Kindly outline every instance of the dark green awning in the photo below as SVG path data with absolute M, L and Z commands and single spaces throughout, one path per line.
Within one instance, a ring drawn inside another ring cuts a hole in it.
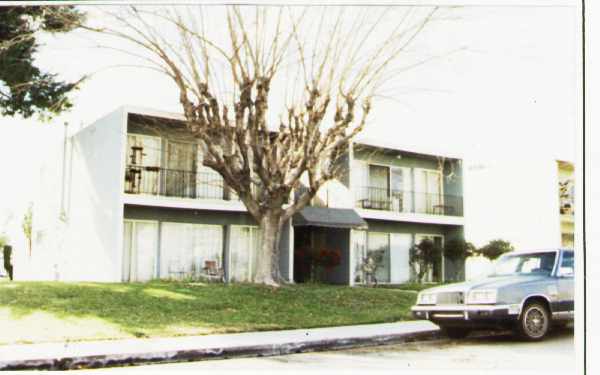
M 307 206 L 293 216 L 293 226 L 313 226 L 337 228 L 346 228 L 365 229 L 367 228 L 367 224 L 358 214 L 354 209 L 328 208 Z

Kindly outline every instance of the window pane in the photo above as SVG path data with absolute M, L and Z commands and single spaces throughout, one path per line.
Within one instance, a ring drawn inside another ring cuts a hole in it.
M 203 158 L 202 151 L 198 146 L 197 155 L 196 196 L 203 199 L 223 199 L 224 195 L 224 184 L 223 179 L 219 173 L 208 167 L 203 165 Z
M 361 283 L 365 281 L 365 276 L 362 267 L 363 263 L 367 256 L 367 232 L 363 230 L 352 230 L 352 239 L 353 243 L 352 246 L 353 256 L 354 278 L 354 282 Z
M 260 244 L 260 237 L 258 228 L 243 226 L 232 226 L 231 230 L 230 261 L 230 268 L 229 272 L 231 281 L 236 282 L 249 282 L 254 278 L 258 261 L 258 247 Z
M 169 141 L 167 147 L 167 154 L 166 156 L 167 162 L 165 174 L 165 192 L 167 196 L 186 197 L 193 197 L 195 186 L 195 174 L 194 170 L 195 158 L 195 145 L 190 143 L 186 143 Z
M 156 261 L 157 247 L 158 227 L 158 223 L 135 222 L 135 244 L 134 255 L 135 263 L 132 274 L 132 279 L 136 281 L 147 281 L 155 277 Z
M 127 165 L 125 180 L 125 190 L 127 193 L 158 194 L 159 184 L 159 174 L 157 169 L 149 169 L 145 167 L 160 167 L 161 163 L 161 142 L 160 138 L 140 135 L 128 134 L 127 159 L 126 161 Z
M 193 270 L 197 273 L 206 273 L 208 268 L 222 269 L 222 235 L 222 227 L 216 226 L 193 226 L 193 239 L 192 264 L 194 265 Z
M 372 258 L 377 266 L 375 272 L 375 276 L 378 282 L 389 282 L 390 278 L 390 272 L 389 237 L 388 233 L 368 232 L 368 256 Z
M 122 275 L 122 281 L 130 281 L 131 257 L 131 247 L 132 243 L 131 239 L 132 233 L 132 222 L 126 221 L 124 222 L 123 245 L 123 252 Z
M 163 223 L 161 237 L 161 259 L 160 278 L 173 278 L 178 279 L 184 277 L 194 277 L 207 273 L 206 267 L 213 266 L 218 269 L 222 268 L 223 234 L 221 226 L 191 224 L 175 223 Z
M 387 192 L 389 187 L 389 168 L 384 166 L 370 165 L 369 168 L 369 180 L 371 187 L 381 188 Z
M 443 256 L 440 256 L 440 260 L 434 263 L 432 268 L 426 276 L 426 281 L 433 282 L 442 281 L 443 265 Z M 416 235 L 415 240 L 415 244 L 419 244 L 422 240 L 427 239 L 433 241 L 434 245 L 439 247 L 443 247 L 443 236 L 439 235 Z

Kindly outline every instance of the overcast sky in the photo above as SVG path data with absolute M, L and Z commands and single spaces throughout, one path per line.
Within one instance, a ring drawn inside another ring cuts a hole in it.
M 424 56 L 440 54 L 440 58 L 403 73 L 389 94 L 391 98 L 377 102 L 364 135 L 369 138 L 432 152 L 445 152 L 462 155 L 468 164 L 506 158 L 516 160 L 533 156 L 551 159 L 575 160 L 575 125 L 579 111 L 577 78 L 580 61 L 577 36 L 580 32 L 578 9 L 569 6 L 521 7 L 512 6 L 496 7 L 477 6 L 454 9 L 454 19 L 433 24 L 414 42 L 413 51 Z M 47 39 L 38 56 L 41 65 L 67 79 L 75 79 L 91 71 L 96 72 L 73 97 L 74 109 L 48 124 L 8 117 L 0 118 L 0 163 L 3 177 L 11 176 L 10 183 L 0 181 L 0 225 L 4 211 L 18 210 L 26 204 L 41 152 L 50 140 L 60 141 L 63 121 L 68 121 L 74 130 L 125 104 L 177 112 L 181 112 L 171 83 L 156 73 L 133 68 L 107 68 L 118 63 L 126 64 L 128 60 L 114 52 L 90 47 L 90 40 L 77 34 Z

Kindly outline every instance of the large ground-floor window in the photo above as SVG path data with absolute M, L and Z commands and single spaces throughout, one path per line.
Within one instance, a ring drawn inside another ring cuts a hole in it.
M 156 273 L 156 262 L 158 246 L 158 222 L 154 221 L 126 220 L 124 223 L 123 243 L 122 276 L 122 281 L 147 281 L 155 277 Z
M 429 235 L 423 235 L 408 233 L 392 233 L 357 230 L 352 230 L 352 255 L 353 281 L 356 283 L 365 283 L 368 276 L 368 271 L 370 267 L 364 265 L 369 262 L 373 263 L 375 267 L 374 275 L 378 283 L 390 283 L 395 284 L 404 283 L 410 281 L 412 275 L 410 265 L 410 249 L 412 245 Z M 443 242 L 443 236 L 433 235 L 429 237 L 435 241 L 439 241 Z M 438 277 L 439 272 L 434 272 L 429 276 L 432 280 Z
M 233 282 L 251 282 L 256 273 L 256 266 L 258 262 L 258 249 L 260 242 L 260 234 L 258 227 L 246 226 L 234 226 L 231 227 L 229 273 L 229 279 Z
M 219 225 L 207 225 L 180 223 L 161 223 L 160 271 L 160 278 L 171 278 L 194 277 L 223 269 L 223 227 Z
M 223 226 L 165 222 L 136 220 L 124 220 L 124 227 L 122 270 L 122 280 L 142 282 L 157 278 L 171 279 L 176 278 L 194 277 L 211 272 L 223 272 Z
M 437 282 L 444 281 L 444 258 L 441 254 L 439 261 L 435 263 L 428 273 L 425 276 L 425 282 Z M 437 247 L 443 248 L 444 242 L 444 236 L 440 235 L 424 234 L 415 234 L 415 243 L 417 244 L 426 239 L 432 240 Z

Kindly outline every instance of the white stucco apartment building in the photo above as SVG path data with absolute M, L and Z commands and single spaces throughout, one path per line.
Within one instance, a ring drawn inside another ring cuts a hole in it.
M 249 281 L 258 259 L 254 256 L 258 238 L 257 226 L 243 205 L 225 185 L 217 173 L 202 165 L 200 151 L 181 122 L 182 115 L 134 107 L 122 107 L 76 132 L 48 151 L 40 179 L 40 192 L 34 203 L 33 256 L 19 252 L 14 273 L 17 279 L 117 282 L 177 277 L 213 267 L 223 273 L 226 281 Z M 401 149 L 364 139 L 355 141 L 344 161 L 346 174 L 322 188 L 312 203 L 284 225 L 279 252 L 280 269 L 284 279 L 298 282 L 307 281 L 306 270 L 300 265 L 306 250 L 334 250 L 340 252 L 341 262 L 327 271 L 323 281 L 349 285 L 364 282 L 360 264 L 367 257 L 377 254 L 379 283 L 404 283 L 410 279 L 409 247 L 427 237 L 440 245 L 453 238 L 462 238 L 464 224 L 462 162 L 458 156 L 433 154 L 414 149 Z M 430 277 L 434 280 L 451 280 L 461 276 L 463 265 L 441 258 Z

